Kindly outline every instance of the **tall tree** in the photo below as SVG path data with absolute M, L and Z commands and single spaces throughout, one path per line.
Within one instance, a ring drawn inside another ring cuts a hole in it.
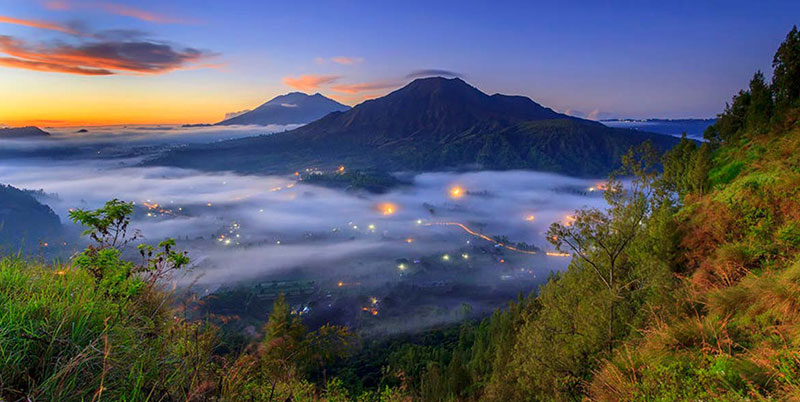
M 640 147 L 629 151 L 623 158 L 623 168 L 610 178 L 605 195 L 609 207 L 607 211 L 596 209 L 586 209 L 577 211 L 573 219 L 566 224 L 556 223 L 552 224 L 548 233 L 548 240 L 560 250 L 569 250 L 588 269 L 594 272 L 596 278 L 611 294 L 607 312 L 608 318 L 607 339 L 609 351 L 613 349 L 615 334 L 615 309 L 616 301 L 630 284 L 625 274 L 626 268 L 624 255 L 630 245 L 643 228 L 643 224 L 650 211 L 652 197 L 655 190 L 653 185 L 657 172 L 655 168 L 658 157 L 651 144 L 645 143 Z M 632 175 L 633 179 L 625 185 L 615 177 L 619 175 Z
M 780 108 L 790 107 L 796 104 L 800 99 L 800 31 L 794 26 L 778 49 L 773 58 L 773 77 L 772 84 L 775 95 L 776 103 Z

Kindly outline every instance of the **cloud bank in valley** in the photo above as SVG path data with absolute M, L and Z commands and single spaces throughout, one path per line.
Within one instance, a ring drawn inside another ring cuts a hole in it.
M 459 222 L 488 235 L 503 235 L 515 242 L 524 242 L 548 249 L 544 235 L 551 222 L 564 220 L 571 211 L 586 205 L 599 206 L 603 202 L 598 193 L 586 192 L 595 182 L 542 173 L 528 172 L 427 173 L 414 177 L 413 184 L 382 195 L 351 193 L 297 183 L 293 177 L 247 176 L 228 173 L 206 173 L 166 167 L 119 167 L 118 161 L 51 162 L 46 164 L 19 160 L 4 162 L 0 167 L 0 175 L 6 183 L 22 188 L 41 189 L 58 197 L 47 201 L 65 222 L 69 208 L 97 208 L 111 197 L 134 202 L 139 205 L 159 203 L 160 208 L 176 211 L 180 208 L 186 212 L 150 217 L 138 214 L 135 224 L 151 242 L 168 236 L 183 239 L 191 254 L 199 263 L 194 274 L 202 274 L 201 282 L 210 284 L 255 279 L 268 275 L 300 268 L 326 276 L 347 276 L 370 275 L 368 267 L 381 260 L 394 267 L 394 259 L 404 257 L 417 258 L 434 253 L 446 253 L 463 246 L 466 240 L 477 239 L 455 226 L 427 225 L 431 223 Z M 212 235 L 226 233 L 233 224 L 238 225 L 236 245 L 222 246 Z M 530 261 L 546 271 L 554 267 L 537 256 Z M 454 200 L 451 190 L 455 185 L 464 190 L 464 196 Z M 391 213 L 386 213 L 386 204 L 392 205 Z

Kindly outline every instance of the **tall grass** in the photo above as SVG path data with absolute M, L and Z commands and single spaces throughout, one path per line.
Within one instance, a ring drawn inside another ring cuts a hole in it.
M 24 261 L 14 256 L 0 260 L 0 399 L 17 400 L 85 401 L 106 400 L 135 401 L 188 400 L 200 397 L 210 365 L 214 334 L 201 323 L 191 324 L 172 317 L 166 293 L 147 289 L 133 299 L 112 298 L 87 272 L 64 266 L 47 267 L 43 265 Z

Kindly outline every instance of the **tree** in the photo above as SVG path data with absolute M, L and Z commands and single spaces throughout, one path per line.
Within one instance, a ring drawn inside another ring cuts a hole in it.
M 69 216 L 74 223 L 78 223 L 88 228 L 81 234 L 89 237 L 97 243 L 100 248 L 119 248 L 130 242 L 134 241 L 139 235 L 138 231 L 134 231 L 132 235 L 128 237 L 128 229 L 133 211 L 133 204 L 124 202 L 117 199 L 113 199 L 105 203 L 103 207 L 96 210 L 89 210 L 77 209 L 70 211 Z
M 645 143 L 640 147 L 629 151 L 622 159 L 622 169 L 610 177 L 605 196 L 609 209 L 604 212 L 596 208 L 578 210 L 569 224 L 553 223 L 548 232 L 548 239 L 559 250 L 567 249 L 572 252 L 586 269 L 590 269 L 601 284 L 611 294 L 608 309 L 607 346 L 609 351 L 613 350 L 615 315 L 615 305 L 622 292 L 631 284 L 625 274 L 626 267 L 624 259 L 624 255 L 630 245 L 643 228 L 643 224 L 651 209 L 651 198 L 654 192 L 653 182 L 657 174 L 655 166 L 658 158 L 650 143 Z M 633 179 L 625 187 L 616 177 L 620 175 L 632 175 Z
M 757 70 L 750 82 L 749 88 L 750 98 L 750 104 L 745 116 L 745 126 L 748 131 L 761 133 L 768 130 L 773 112 L 774 105 L 772 89 L 766 84 L 763 73 Z
M 139 245 L 138 249 L 143 259 L 140 266 L 121 259 L 121 248 L 139 237 L 139 230 L 134 230 L 129 234 L 133 204 L 114 199 L 105 203 L 104 207 L 94 210 L 77 209 L 70 212 L 69 216 L 72 221 L 88 228 L 82 233 L 95 241 L 95 245 L 90 245 L 73 259 L 75 264 L 91 273 L 99 284 L 111 294 L 128 297 L 136 293 L 146 284 L 151 286 L 171 272 L 187 265 L 189 261 L 187 253 L 173 250 L 176 244 L 174 239 L 169 238 L 159 243 L 157 247 L 145 244 Z M 147 281 L 141 282 L 141 275 L 147 276 Z
M 800 98 L 800 31 L 794 26 L 776 52 L 773 59 L 773 73 L 772 88 L 775 95 L 775 101 L 778 106 L 782 108 L 790 107 L 796 104 Z
M 710 187 L 709 173 L 713 165 L 711 145 L 708 143 L 703 143 L 694 154 L 690 165 L 690 169 L 687 172 L 688 190 L 695 193 L 702 195 L 708 192 Z
M 676 193 L 682 199 L 685 194 L 689 192 L 689 187 L 688 172 L 692 165 L 692 161 L 695 156 L 697 149 L 695 142 L 688 139 L 684 133 L 679 144 L 674 147 L 666 153 L 662 159 L 663 168 L 663 172 L 659 181 L 662 187 L 667 191 Z

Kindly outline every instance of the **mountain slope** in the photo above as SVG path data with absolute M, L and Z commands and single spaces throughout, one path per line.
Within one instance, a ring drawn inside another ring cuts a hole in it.
M 10 252 L 16 252 L 21 248 L 32 249 L 38 246 L 40 241 L 44 241 L 58 234 L 61 229 L 60 220 L 50 207 L 39 202 L 31 195 L 14 187 L 0 184 L 0 249 Z
M 50 134 L 34 126 L 27 126 L 23 127 L 5 128 L 0 128 L 0 139 L 9 139 L 32 138 L 36 138 L 49 137 Z
M 319 94 L 309 95 L 299 92 L 294 92 L 276 97 L 253 110 L 223 121 L 216 124 L 223 125 L 252 124 L 256 125 L 285 124 L 303 124 L 311 122 L 335 111 L 347 111 L 349 107 Z
M 650 139 L 660 148 L 666 148 L 678 141 L 674 138 L 629 130 L 609 128 L 599 123 L 562 115 L 523 96 L 487 95 L 459 79 L 436 78 L 417 79 L 406 86 L 383 97 L 365 102 L 346 112 L 335 112 L 290 132 L 183 148 L 171 152 L 149 163 L 210 170 L 230 170 L 252 173 L 286 172 L 310 167 L 329 168 L 343 164 L 351 168 L 372 168 L 388 170 L 428 170 L 454 168 L 535 169 L 585 176 L 603 175 L 614 168 L 619 155 L 632 145 Z

